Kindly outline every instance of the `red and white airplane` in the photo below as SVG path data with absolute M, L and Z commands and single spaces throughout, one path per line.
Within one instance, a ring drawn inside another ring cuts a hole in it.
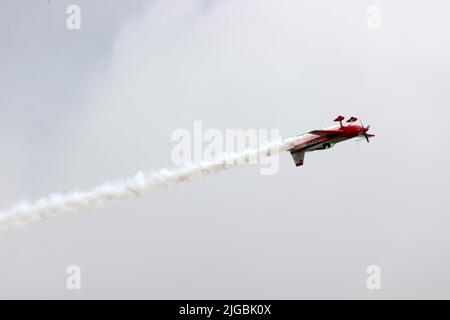
M 302 166 L 304 161 L 304 156 L 306 152 L 329 149 L 337 143 L 357 137 L 364 137 L 368 143 L 370 138 L 375 136 L 372 134 L 368 134 L 367 132 L 371 126 L 364 127 L 361 121 L 361 125 L 354 124 L 358 119 L 354 117 L 349 118 L 347 121 L 348 125 L 343 125 L 343 120 L 346 119 L 342 116 L 338 116 L 334 121 L 340 123 L 340 125 L 326 128 L 319 130 L 314 130 L 300 136 L 299 135 L 295 142 L 295 146 L 289 150 L 295 162 L 296 166 Z

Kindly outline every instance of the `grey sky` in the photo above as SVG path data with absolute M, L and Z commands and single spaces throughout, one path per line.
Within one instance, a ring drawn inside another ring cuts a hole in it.
M 56 191 L 83 190 L 112 179 L 127 176 L 149 168 L 170 167 L 171 132 L 178 128 L 192 129 L 193 120 L 201 120 L 208 128 L 279 128 L 284 138 L 329 125 L 337 114 L 360 116 L 376 135 L 372 143 L 347 142 L 327 151 L 306 154 L 304 167 L 296 169 L 289 154 L 281 155 L 279 175 L 261 177 L 258 166 L 246 166 L 162 191 L 148 192 L 143 197 L 114 203 L 18 229 L 0 233 L 0 298 L 441 298 L 450 298 L 448 213 L 449 153 L 446 145 L 450 74 L 450 45 L 445 41 L 450 7 L 447 1 L 304 1 L 127 1 L 95 1 L 0 1 L 0 177 L 0 207 L 5 210 L 20 200 L 32 200 Z M 65 268 L 73 263 L 82 266 L 83 288 L 79 293 L 65 289 Z M 67 31 L 65 8 L 75 2 L 82 9 L 82 30 Z M 382 270 L 382 290 L 372 292 L 365 287 L 367 265 L 378 264 Z M 381 7 L 382 30 L 368 30 L 366 8 L 371 3 Z

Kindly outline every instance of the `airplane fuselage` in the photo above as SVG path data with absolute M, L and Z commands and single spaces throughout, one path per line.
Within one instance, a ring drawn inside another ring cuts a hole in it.
M 310 132 L 299 136 L 299 144 L 295 148 L 295 150 L 303 150 L 307 152 L 318 150 L 323 150 L 328 149 L 332 147 L 336 144 L 359 136 L 364 129 L 364 128 L 358 125 L 351 125 L 352 128 L 349 126 L 341 128 L 338 126 L 325 128 L 320 131 L 328 131 L 335 130 L 341 132 L 330 132 L 330 134 L 326 136 Z
M 303 165 L 304 155 L 307 152 L 329 149 L 338 143 L 360 136 L 365 136 L 366 140 L 369 141 L 369 137 L 375 136 L 367 133 L 369 127 L 366 128 L 361 125 L 351 124 L 351 123 L 345 126 L 342 123 L 342 119 L 337 118 L 336 120 L 340 122 L 340 126 L 334 126 L 318 130 L 314 130 L 302 135 L 297 136 L 294 144 L 295 146 L 289 150 L 297 166 Z M 356 119 L 357 119 L 352 117 L 351 119 Z

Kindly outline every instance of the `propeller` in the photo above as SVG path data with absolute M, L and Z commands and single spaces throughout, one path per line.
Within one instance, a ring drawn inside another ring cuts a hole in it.
M 363 134 L 365 138 L 368 143 L 370 142 L 369 139 L 368 135 L 367 134 L 368 129 L 369 131 L 370 125 L 367 126 L 367 128 L 365 128 L 362 122 L 362 120 L 360 120 L 361 125 L 364 130 L 363 129 Z

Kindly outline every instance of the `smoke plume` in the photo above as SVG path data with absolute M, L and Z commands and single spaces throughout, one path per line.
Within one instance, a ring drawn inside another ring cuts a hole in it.
M 133 196 L 139 196 L 148 189 L 168 187 L 171 184 L 190 181 L 196 177 L 205 176 L 228 169 L 239 164 L 247 163 L 251 159 L 255 157 L 259 159 L 266 157 L 273 156 L 292 147 L 298 138 L 286 138 L 288 139 L 272 142 L 255 149 L 249 149 L 241 152 L 224 154 L 213 161 L 190 164 L 186 164 L 182 167 L 171 170 L 164 169 L 157 171 L 140 172 L 130 178 L 101 185 L 87 192 L 74 192 L 67 194 L 56 193 L 44 198 L 42 198 L 31 204 L 27 203 L 22 203 L 18 204 L 6 212 L 0 212 L 0 228 L 5 228 L 22 225 L 33 221 L 44 220 L 54 216 L 70 212 L 75 212 L 83 208 L 99 205 L 109 201 L 123 199 Z

